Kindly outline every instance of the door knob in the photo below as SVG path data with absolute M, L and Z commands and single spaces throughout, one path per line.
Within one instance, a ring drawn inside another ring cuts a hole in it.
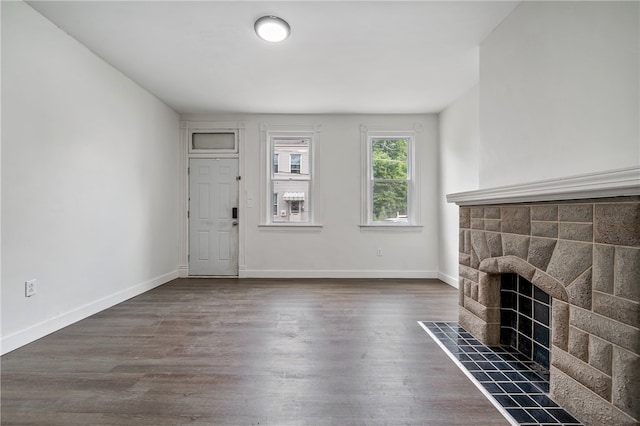
M 232 224 L 233 226 L 237 226 L 238 224 L 238 222 L 237 221 L 233 221 Z

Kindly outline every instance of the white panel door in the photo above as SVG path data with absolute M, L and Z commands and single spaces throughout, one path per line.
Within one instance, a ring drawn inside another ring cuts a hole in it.
M 227 275 L 236 276 L 238 272 L 238 224 L 237 211 L 239 194 L 238 185 L 238 159 L 190 159 L 189 188 L 189 274 L 201 276 L 214 275 Z

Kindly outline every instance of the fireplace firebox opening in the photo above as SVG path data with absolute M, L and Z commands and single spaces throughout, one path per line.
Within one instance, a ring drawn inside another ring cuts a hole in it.
M 501 274 L 500 304 L 500 316 L 501 320 L 500 333 L 500 345 L 507 347 L 511 351 L 522 355 L 529 361 L 533 361 L 543 372 L 548 373 L 550 365 L 551 319 L 551 308 L 552 298 L 545 292 L 524 278 L 516 274 Z

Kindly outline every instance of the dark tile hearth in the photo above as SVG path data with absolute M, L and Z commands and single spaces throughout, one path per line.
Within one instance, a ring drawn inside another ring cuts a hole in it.
M 527 361 L 523 355 L 509 351 L 502 347 L 489 347 L 482 344 L 456 322 L 438 322 L 418 321 L 422 327 L 490 400 L 513 425 L 581 425 L 581 423 L 556 403 L 548 397 L 549 387 L 549 375 L 541 372 L 539 367 L 533 361 Z

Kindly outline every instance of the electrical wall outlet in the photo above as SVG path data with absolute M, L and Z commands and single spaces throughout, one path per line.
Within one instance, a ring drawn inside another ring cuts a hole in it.
M 382 248 L 377 248 L 377 256 L 382 256 Z
M 25 283 L 25 297 L 30 297 L 36 295 L 37 291 L 37 282 L 36 278 L 31 280 L 27 280 Z

